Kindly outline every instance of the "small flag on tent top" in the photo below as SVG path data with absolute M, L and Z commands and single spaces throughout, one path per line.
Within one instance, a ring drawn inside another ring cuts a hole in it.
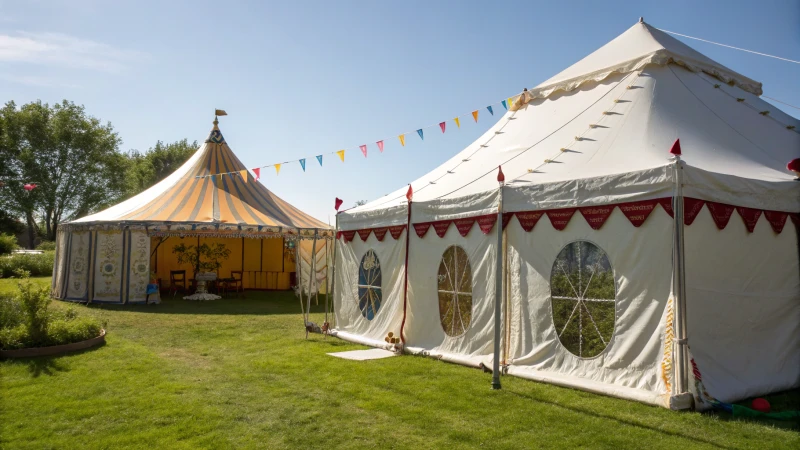
M 444 133 L 445 133 L 446 126 L 446 122 L 443 122 L 439 123 L 440 128 L 443 134 Z
M 306 159 L 304 158 L 302 159 L 300 159 L 299 162 L 301 166 L 303 171 L 305 172 L 306 168 Z
M 503 107 L 507 110 L 508 110 L 507 100 L 502 100 L 501 103 Z
M 340 150 L 335 153 L 338 155 L 342 162 L 344 162 L 345 156 L 345 150 Z
M 487 106 L 487 110 L 489 111 L 492 116 L 493 114 L 493 110 L 491 105 L 489 106 Z
M 457 116 L 455 119 L 454 117 L 454 122 L 455 122 L 458 128 L 460 128 L 460 120 Z
M 245 169 L 239 171 L 239 174 L 245 183 L 247 183 L 247 178 L 248 180 L 247 173 L 247 169 Z
M 362 145 L 359 147 L 365 158 L 367 157 L 367 145 Z
M 260 177 L 260 168 L 254 168 L 252 170 L 255 175 L 255 180 L 258 180 Z
M 278 175 L 281 167 L 281 164 L 275 164 L 274 166 L 276 171 L 276 175 Z
M 498 170 L 497 181 L 500 183 L 504 183 L 505 179 L 505 177 L 501 166 L 498 166 Z
M 423 129 L 418 129 L 417 132 L 421 139 L 424 140 Z
M 676 139 L 669 151 L 669 153 L 676 156 L 680 156 L 682 155 L 680 143 L 679 139 Z
M 383 152 L 384 148 L 384 141 L 382 140 L 378 141 L 376 143 L 378 147 L 380 152 Z
M 336 197 L 335 200 L 335 209 L 338 211 L 343 202 L 343 200 Z
M 321 167 L 323 164 L 323 155 L 317 155 L 316 157 Z
M 406 197 L 409 202 L 412 200 L 413 194 L 413 190 L 411 185 L 409 183 L 408 187 L 409 185 L 406 195 Z
M 478 111 L 476 110 L 472 112 L 472 116 L 477 124 L 478 120 Z
M 405 144 L 405 138 L 404 134 L 402 134 L 398 136 L 399 140 L 401 144 L 401 146 L 404 146 Z
M 218 109 L 215 110 L 215 115 L 218 116 L 226 116 L 227 114 L 224 110 Z

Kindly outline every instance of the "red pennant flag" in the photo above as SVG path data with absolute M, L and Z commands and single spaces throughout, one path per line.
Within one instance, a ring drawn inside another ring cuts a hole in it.
M 564 230 L 577 209 L 578 208 L 568 208 L 556 210 L 546 211 L 546 213 L 551 222 L 552 226 L 557 230 L 561 231 Z
M 260 168 L 254 168 L 252 170 L 255 175 L 255 180 L 258 180 L 260 177 Z
M 342 237 L 344 238 L 345 242 L 351 242 L 356 234 L 356 230 L 346 230 L 341 232 Z
M 706 202 L 706 206 L 707 206 L 718 229 L 723 230 L 727 225 L 732 215 L 735 208 L 734 206 L 713 202 Z
M 492 230 L 494 225 L 497 220 L 497 214 L 491 214 L 477 217 L 476 219 L 478 223 L 479 227 L 484 234 L 489 234 Z
M 672 197 L 668 197 L 666 198 L 662 198 L 657 200 L 664 210 L 670 217 L 674 217 L 674 213 L 672 205 L 672 201 L 673 201 Z
M 682 153 L 679 139 L 676 139 L 676 140 L 672 145 L 669 151 L 669 153 L 676 156 L 680 156 Z
M 367 145 L 362 145 L 359 147 L 365 158 L 367 157 Z
M 529 232 L 531 231 L 542 216 L 545 213 L 541 211 L 537 211 L 533 212 L 519 212 L 515 213 L 517 219 L 524 231 Z
M 415 231 L 418 236 L 418 237 L 423 238 L 426 234 L 431 225 L 430 221 L 427 223 L 421 223 L 413 224 Z
M 382 242 L 389 229 L 388 227 L 383 227 L 381 228 L 377 228 L 373 229 L 373 232 L 376 238 L 379 242 Z
M 408 202 L 411 202 L 413 197 L 413 192 L 412 187 L 409 183 L 408 187 L 409 185 L 406 195 L 406 199 L 407 197 Z
M 767 220 L 770 224 L 772 228 L 775 233 L 780 234 L 785 225 L 788 214 L 784 212 L 776 211 L 764 211 L 764 215 Z
M 393 239 L 398 240 L 401 235 L 403 231 L 406 227 L 406 225 L 397 225 L 399 226 L 395 226 L 389 227 L 389 231 Z
M 335 200 L 335 209 L 338 211 L 343 202 L 343 200 L 337 197 Z
M 376 143 L 378 147 L 380 152 L 383 152 L 384 148 L 384 142 L 382 139 L 381 141 L 377 141 Z
M 455 225 L 459 233 L 463 237 L 467 236 L 476 220 L 473 216 L 472 218 L 466 218 L 458 219 L 454 220 Z
M 372 231 L 372 229 L 361 229 L 363 230 L 358 230 L 359 237 L 360 237 L 362 241 L 366 241 Z
M 742 207 L 735 207 L 738 213 L 742 219 L 748 231 L 751 233 L 753 232 L 758 221 L 763 211 L 757 209 Z
M 611 205 L 612 206 L 597 206 L 583 207 L 579 209 L 584 218 L 593 230 L 599 230 L 611 214 L 615 206 Z
M 628 219 L 634 227 L 640 227 L 647 219 L 658 203 L 658 200 L 648 200 L 644 201 L 632 202 L 617 205 L 621 211 Z
M 686 226 L 691 225 L 697 216 L 700 212 L 702 208 L 706 201 L 685 197 L 684 200 L 684 222 Z M 727 224 L 727 218 L 724 223 Z M 717 220 L 715 218 L 715 223 Z
M 432 224 L 436 233 L 440 238 L 444 237 L 451 223 L 451 221 L 447 220 L 448 221 L 443 221 L 433 222 Z
M 503 172 L 501 166 L 498 166 L 498 172 L 497 179 L 498 183 L 504 183 L 505 179 L 504 173 Z
M 503 229 L 507 229 L 506 228 L 514 214 L 516 213 L 512 212 L 505 212 L 507 213 L 503 213 L 503 221 L 502 225 Z
M 442 133 L 445 133 L 446 123 L 447 122 L 440 122 L 439 125 L 441 129 Z

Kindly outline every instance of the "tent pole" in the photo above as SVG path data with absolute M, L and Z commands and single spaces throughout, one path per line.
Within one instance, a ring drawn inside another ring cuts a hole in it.
M 503 182 L 500 180 L 497 220 L 495 225 L 497 232 L 495 284 L 494 339 L 492 378 L 492 389 L 501 389 L 500 374 L 500 360 L 501 354 L 500 350 L 501 338 L 501 319 L 503 296 L 503 234 L 502 220 L 503 210 Z
M 329 329 L 329 296 L 330 286 L 329 273 L 330 269 L 328 240 L 326 237 L 325 244 L 325 254 L 326 258 L 325 265 L 325 274 L 326 276 L 325 281 L 326 285 L 325 304 L 325 320 L 323 324 L 325 326 L 326 330 Z M 327 336 L 327 331 L 324 335 Z
M 303 318 L 305 327 L 307 325 L 306 314 L 304 307 L 302 289 L 302 273 L 300 255 L 299 248 L 300 244 L 299 233 L 295 240 L 295 265 L 296 281 L 300 297 L 300 301 L 301 311 Z
M 316 277 L 315 271 L 316 261 L 316 248 L 318 233 L 318 229 L 315 229 L 314 239 L 312 245 L 312 249 L 310 257 L 309 266 L 309 276 L 307 296 L 307 302 L 306 315 L 307 319 L 311 319 L 310 318 L 311 295 L 313 282 Z
M 336 255 L 339 238 L 339 233 L 338 223 L 339 221 L 338 213 L 337 211 L 335 218 L 334 242 L 332 259 L 333 263 L 332 272 L 332 279 L 330 284 L 330 288 L 333 304 L 335 305 L 335 292 L 336 270 Z M 335 307 L 333 305 L 333 319 L 334 325 L 336 324 Z
M 408 198 L 408 210 L 407 214 L 406 237 L 404 271 L 403 298 L 403 318 L 401 322 L 400 333 L 400 338 L 405 348 L 405 342 L 406 344 L 404 329 L 407 310 L 408 288 L 409 255 L 410 239 L 410 235 L 412 204 L 411 198 Z M 409 184 L 409 193 L 411 188 Z
M 688 370 L 689 362 L 688 353 L 685 274 L 684 231 L 684 202 L 682 190 L 683 178 L 683 169 L 684 163 L 680 160 L 680 156 L 675 156 L 675 193 L 673 198 L 674 231 L 673 240 L 673 295 L 675 299 L 676 316 L 677 322 L 675 343 L 677 347 L 676 368 L 676 394 L 683 394 L 688 392 Z

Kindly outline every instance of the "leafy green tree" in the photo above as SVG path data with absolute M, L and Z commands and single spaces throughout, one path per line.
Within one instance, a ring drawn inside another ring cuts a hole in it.
M 58 226 L 63 221 L 82 216 L 111 204 L 120 198 L 124 191 L 125 178 L 119 175 L 125 173 L 127 158 L 117 151 L 121 141 L 110 123 L 103 124 L 100 120 L 87 114 L 84 107 L 65 100 L 52 106 L 37 100 L 19 107 L 11 100 L 0 111 L 0 160 L 5 161 L 0 170 L 0 179 L 3 183 L 0 207 L 24 219 L 28 228 L 28 246 L 33 248 L 36 231 L 36 214 L 40 212 L 47 240 L 54 240 Z M 36 188 L 27 192 L 23 187 L 27 183 L 36 183 Z
M 198 147 L 197 141 L 189 143 L 187 139 L 166 144 L 161 141 L 144 153 L 134 150 L 128 153 L 129 164 L 126 176 L 126 188 L 125 197 L 127 198 L 135 195 L 154 185 L 165 178 L 177 169 L 193 155 Z

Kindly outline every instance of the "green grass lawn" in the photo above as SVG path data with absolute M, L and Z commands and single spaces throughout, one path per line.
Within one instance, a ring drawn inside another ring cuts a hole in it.
M 800 431 L 790 424 L 739 421 L 725 415 L 678 412 L 505 376 L 502 391 L 490 390 L 490 373 L 420 357 L 407 356 L 362 362 L 343 360 L 325 355 L 330 352 L 365 348 L 315 334 L 305 340 L 298 300 L 290 293 L 250 293 L 245 298 L 202 303 L 167 299 L 160 305 L 78 307 L 82 314 L 92 314 L 109 322 L 106 346 L 62 357 L 0 361 L 0 448 L 461 448 L 618 447 L 639 448 L 800 448 Z M 777 402 L 800 399 L 796 391 L 774 398 Z M 0 280 L 0 292 L 14 289 L 9 280 Z M 312 319 L 321 324 L 321 305 Z M 66 304 L 54 301 L 54 307 L 63 308 Z

